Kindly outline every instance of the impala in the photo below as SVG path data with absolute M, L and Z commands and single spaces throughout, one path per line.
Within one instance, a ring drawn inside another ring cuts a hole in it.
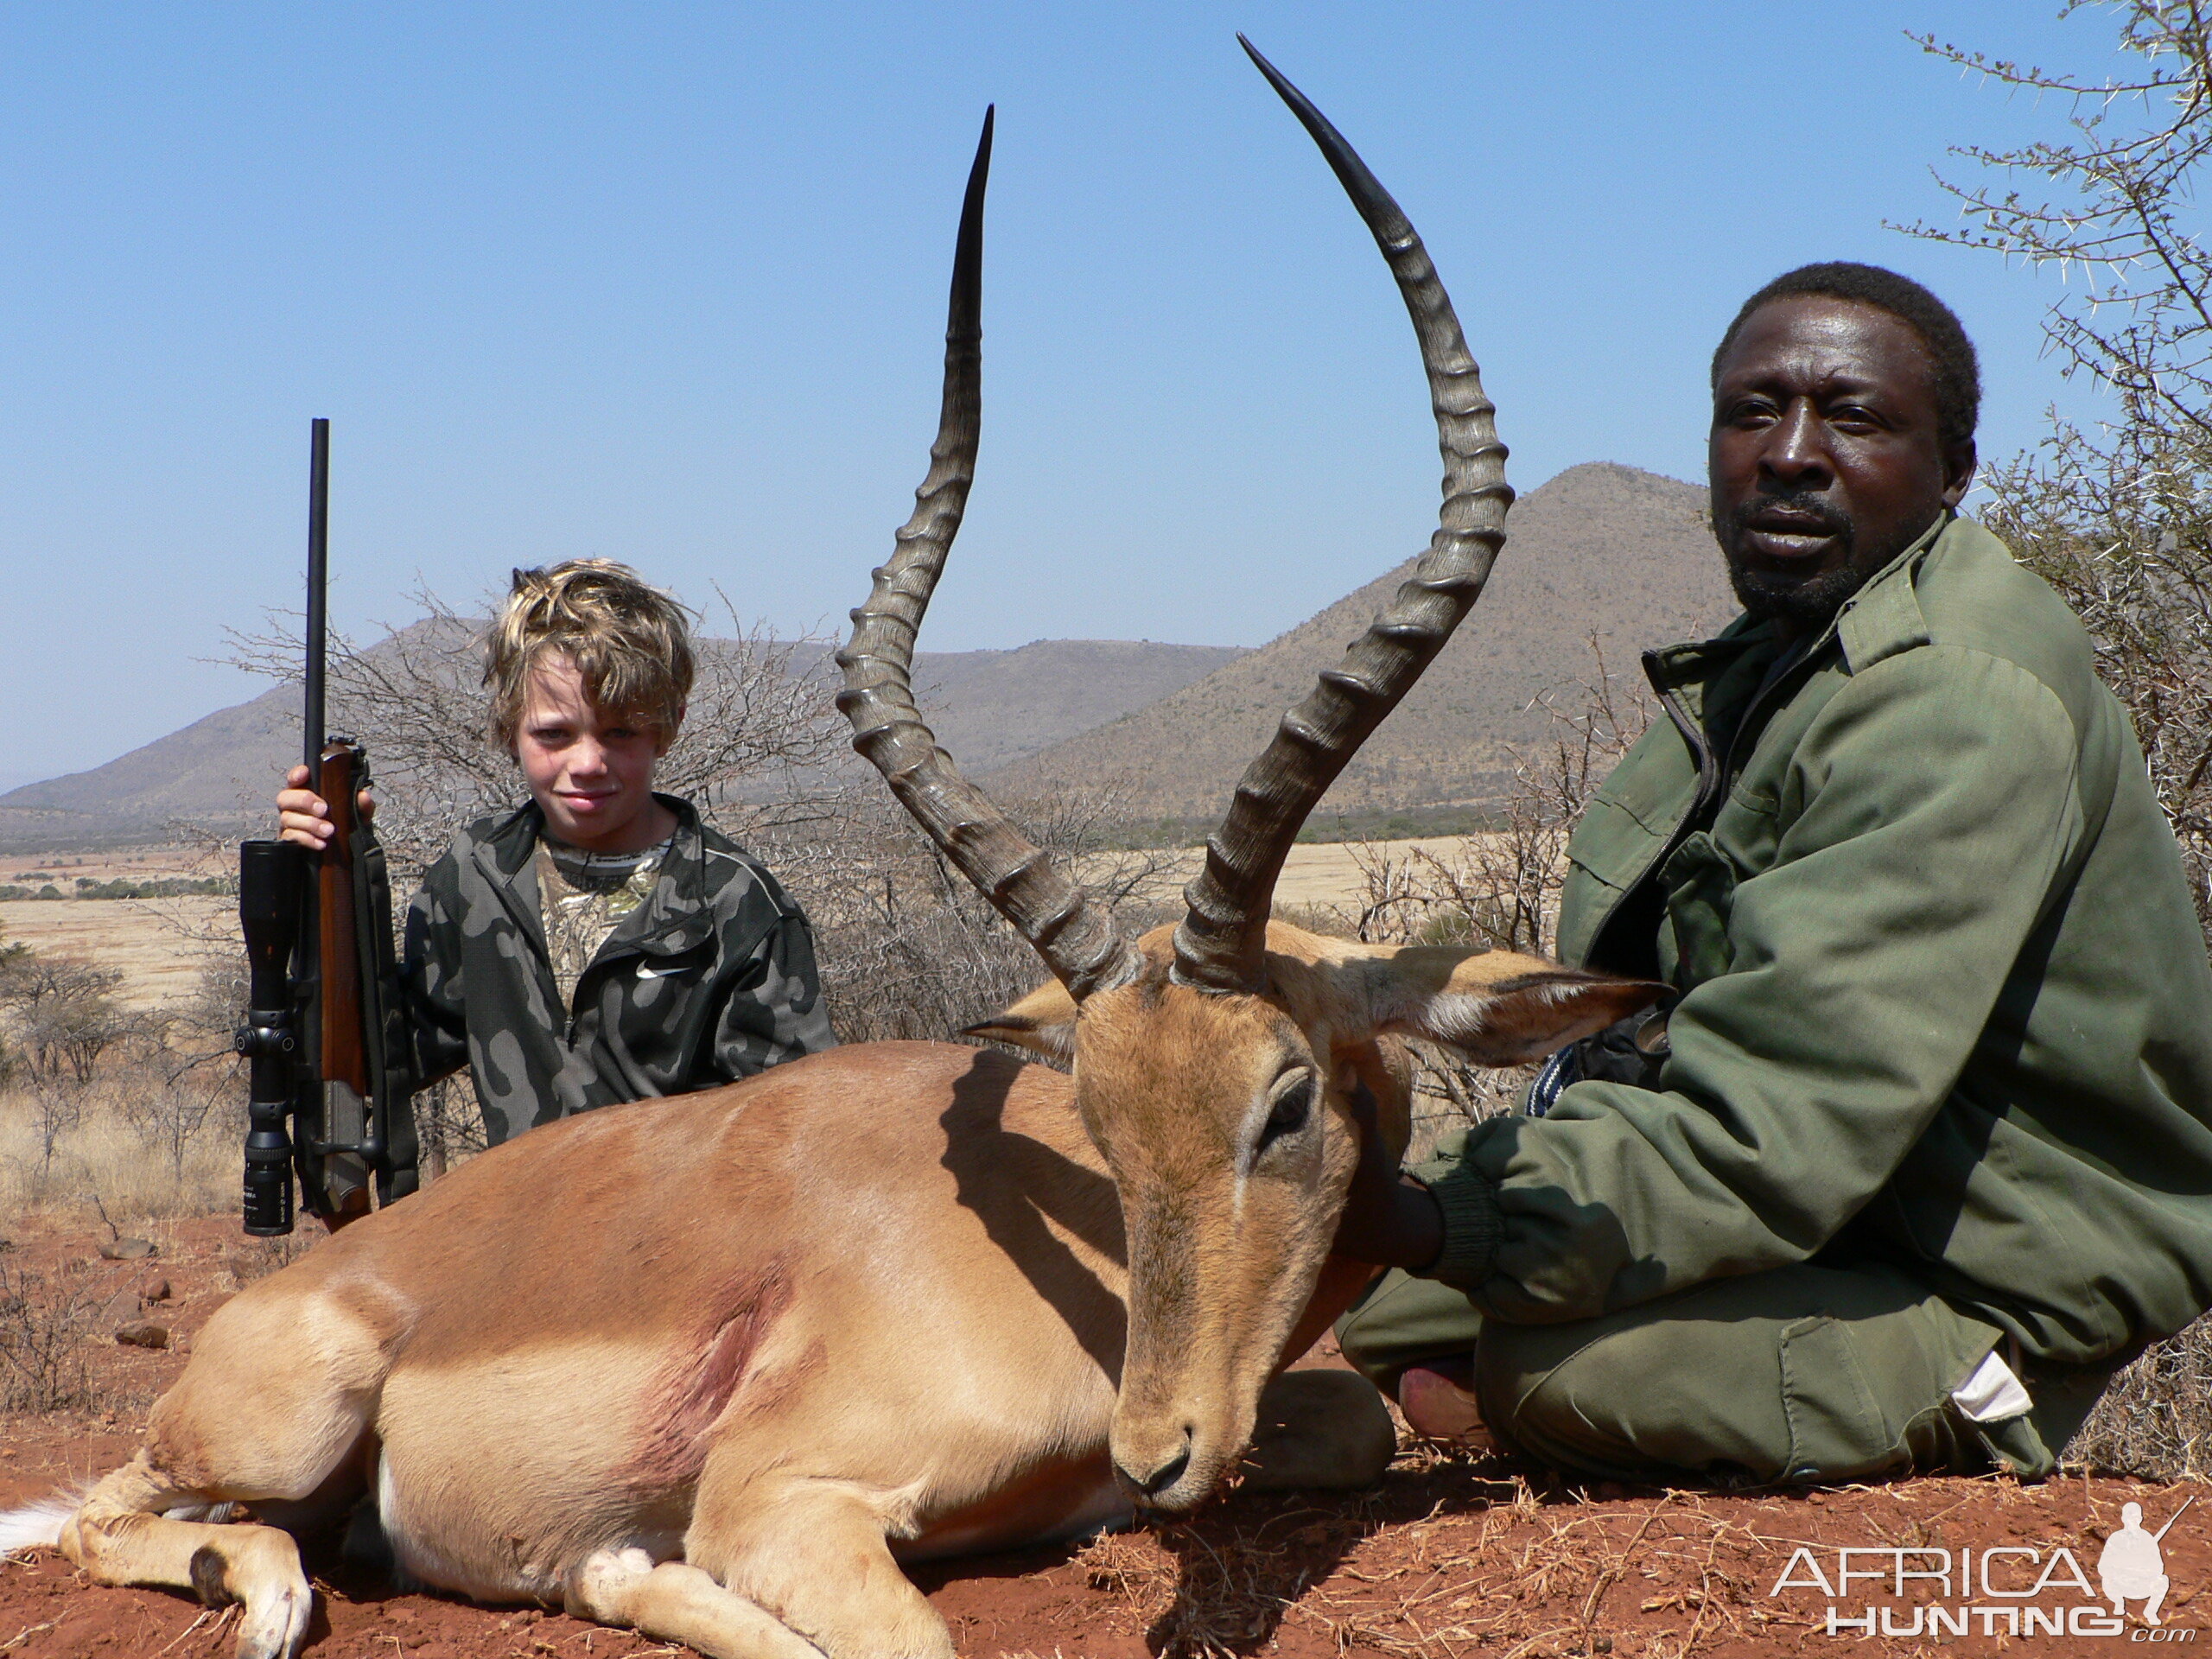
M 916 632 L 957 527 L 971 480 L 979 421 L 981 233 L 990 118 L 969 182 L 953 275 L 942 421 L 918 505 L 840 657 L 856 744 L 938 845 L 1036 950 L 1052 978 L 976 1033 L 1052 1057 L 1071 1073 L 965 1045 L 897 1043 L 843 1047 L 716 1090 L 572 1116 L 495 1148 L 237 1295 L 211 1319 L 134 1459 L 88 1491 L 0 1522 L 0 1547 L 54 1541 L 96 1581 L 175 1586 L 244 1605 L 236 1649 L 245 1659 L 297 1654 L 312 1607 L 293 1534 L 372 1496 L 398 1564 L 415 1580 L 488 1600 L 541 1599 L 725 1658 L 950 1655 L 947 1629 L 899 1568 L 901 1560 L 1075 1536 L 1148 1507 L 1187 1510 L 1245 1457 L 1255 1483 L 1364 1484 L 1392 1455 L 1389 1416 L 1368 1384 L 1343 1372 L 1283 1373 L 1374 1271 L 1331 1254 L 1366 1113 L 1395 1155 L 1408 1135 L 1409 1064 L 1401 1035 L 1451 1044 L 1484 1064 L 1519 1064 L 1643 1006 L 1656 989 L 1497 951 L 1361 945 L 1270 922 L 1271 889 L 1306 813 L 1443 644 L 1483 586 L 1510 503 L 1491 415 L 1447 298 L 1412 227 L 1333 127 L 1254 52 L 1333 167 L 1396 275 L 1426 362 L 1446 469 L 1440 528 L 1413 579 L 1282 727 L 1241 782 L 1176 926 L 1134 940 L 956 770 L 916 711 L 909 678 Z

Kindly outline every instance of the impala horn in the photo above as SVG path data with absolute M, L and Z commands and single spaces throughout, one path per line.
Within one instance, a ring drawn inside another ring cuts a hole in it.
M 1504 478 L 1505 448 L 1496 437 L 1494 415 L 1449 298 L 1416 232 L 1398 207 L 1331 123 L 1240 34 L 1239 43 L 1316 142 L 1380 247 L 1400 287 L 1423 356 L 1445 467 L 1440 526 L 1411 577 L 1336 668 L 1322 671 L 1316 690 L 1285 715 L 1274 739 L 1244 773 L 1221 826 L 1209 839 L 1205 867 L 1185 888 L 1186 914 L 1174 933 L 1174 979 L 1214 993 L 1255 992 L 1264 986 L 1264 941 L 1274 889 L 1289 849 L 1308 815 L 1369 735 L 1402 700 L 1478 597 L 1504 537 L 1504 519 L 1514 496 Z
M 913 515 L 898 534 L 892 560 L 874 572 L 869 601 L 850 614 L 855 626 L 849 645 L 836 656 L 846 683 L 836 702 L 855 727 L 854 747 L 883 774 L 896 797 L 950 861 L 1019 931 L 1077 1000 L 1135 977 L 1142 963 L 1135 948 L 1098 904 L 961 772 L 936 741 L 913 701 L 912 666 L 918 631 L 961 522 L 973 478 L 980 429 L 982 241 L 995 111 L 988 109 L 963 202 L 950 292 L 940 426 Z
M 1255 992 L 1264 985 L 1264 935 L 1274 887 L 1299 828 L 1359 747 L 1402 698 L 1478 596 L 1500 545 L 1511 497 L 1490 404 L 1448 297 L 1416 233 L 1392 199 L 1329 122 L 1240 35 L 1239 42 L 1313 136 L 1377 241 L 1402 289 L 1423 356 L 1446 467 L 1440 526 L 1411 580 L 1306 699 L 1286 715 L 1274 740 L 1243 777 L 1224 823 L 1209 839 L 1205 867 L 1185 889 L 1186 915 L 1175 931 L 1173 977 L 1207 992 Z M 917 632 L 960 523 L 972 480 L 980 427 L 982 220 L 994 118 L 988 111 L 963 207 L 951 290 L 941 422 L 929 469 L 891 561 L 875 572 L 869 601 L 852 613 L 854 637 L 836 658 L 847 683 L 836 702 L 855 728 L 855 747 L 884 774 L 897 798 L 953 863 L 1021 933 L 1077 1000 L 1135 978 L 1142 959 L 1103 909 L 963 776 L 937 742 L 914 703 L 910 673 Z

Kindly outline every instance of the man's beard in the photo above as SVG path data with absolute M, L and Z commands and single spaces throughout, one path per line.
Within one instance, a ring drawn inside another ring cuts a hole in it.
M 1755 618 L 1785 620 L 1802 632 L 1821 630 L 1874 571 L 1903 547 L 1870 561 L 1856 544 L 1857 527 L 1849 515 L 1810 494 L 1791 492 L 1764 493 L 1738 505 L 1732 513 L 1729 536 L 1721 541 L 1732 588 L 1746 611 Z M 1819 532 L 1842 537 L 1851 550 L 1843 564 L 1814 577 L 1798 577 L 1783 572 L 1748 569 L 1739 561 L 1737 550 L 1753 515 L 1779 505 L 1817 519 Z

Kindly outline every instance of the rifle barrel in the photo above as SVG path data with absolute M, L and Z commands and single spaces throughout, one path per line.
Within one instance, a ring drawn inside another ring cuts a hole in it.
M 329 468 L 329 421 L 318 416 L 311 421 L 311 461 L 304 681 L 303 756 L 312 776 L 321 763 L 324 744 L 325 713 L 325 651 L 327 632 L 327 525 Z

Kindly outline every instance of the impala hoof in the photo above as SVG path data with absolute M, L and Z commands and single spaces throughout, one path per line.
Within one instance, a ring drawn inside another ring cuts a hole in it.
M 569 1573 L 565 1587 L 564 1608 L 569 1614 L 603 1624 L 626 1626 L 635 1624 L 628 1604 L 655 1568 L 652 1557 L 641 1548 L 631 1548 L 618 1551 L 604 1549 L 593 1553 Z
M 296 1584 L 247 1601 L 236 1647 L 237 1659 L 296 1659 L 305 1642 L 313 1610 L 313 1593 L 304 1579 Z

